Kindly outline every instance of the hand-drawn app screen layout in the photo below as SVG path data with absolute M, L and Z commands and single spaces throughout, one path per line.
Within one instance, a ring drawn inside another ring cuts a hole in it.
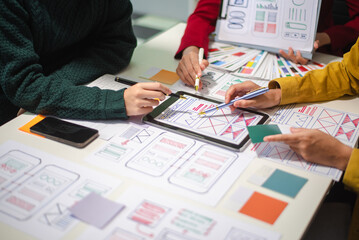
M 165 128 L 182 134 L 189 135 L 201 140 L 221 145 L 228 148 L 240 150 L 246 144 L 249 139 L 248 135 L 247 126 L 250 126 L 265 123 L 269 117 L 264 113 L 254 111 L 246 109 L 235 109 L 233 112 L 229 107 L 218 109 L 207 114 L 200 115 L 199 113 L 207 109 L 217 106 L 220 102 L 185 92 L 176 93 L 183 95 L 188 99 L 180 99 L 173 97 L 169 98 L 159 106 L 151 113 L 144 117 L 144 122 Z

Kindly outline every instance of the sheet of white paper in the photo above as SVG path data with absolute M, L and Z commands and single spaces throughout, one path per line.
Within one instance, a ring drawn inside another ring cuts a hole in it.
M 275 240 L 280 240 L 280 234 L 242 221 L 234 218 L 206 211 L 200 207 L 194 207 L 189 204 L 169 196 L 159 194 L 158 192 L 153 192 L 143 188 L 131 188 L 116 200 L 126 204 L 126 209 L 103 231 L 93 228 L 86 231 L 79 239 L 83 240 L 91 238 L 98 239 L 149 239 L 173 239 L 192 240 L 196 239 L 200 240 L 209 239 L 241 239 L 254 240 L 258 239 Z
M 0 146 L 0 164 L 5 167 L 0 169 L 0 186 L 4 189 L 0 194 L 0 221 L 11 226 L 27 233 L 39 239 L 60 239 L 80 222 L 71 216 L 68 208 L 92 192 L 105 196 L 109 195 L 120 185 L 121 181 L 114 178 L 70 162 L 64 159 L 58 158 L 38 150 L 13 141 L 8 141 Z
M 238 177 L 253 159 L 254 155 L 241 153 L 237 153 L 214 146 L 173 133 L 165 132 L 162 130 L 145 124 L 141 125 L 130 124 L 109 141 L 86 158 L 86 161 L 100 168 L 103 168 L 121 175 L 136 179 L 138 181 L 158 187 L 169 192 L 177 194 L 212 206 L 216 205 L 223 196 Z M 214 157 L 219 154 L 223 156 L 220 160 Z
M 351 113 L 335 110 L 314 105 L 292 104 L 291 105 L 281 106 L 272 117 L 272 122 L 283 125 L 302 128 L 317 129 L 322 131 L 334 137 L 348 146 L 354 147 L 359 135 L 359 128 L 358 124 L 359 120 L 359 115 Z M 245 150 L 256 152 L 258 157 L 265 158 L 290 166 L 333 178 L 334 180 L 339 181 L 342 174 L 341 170 L 308 162 L 289 148 L 289 146 L 283 143 L 275 142 L 265 142 L 253 145 L 252 145 Z

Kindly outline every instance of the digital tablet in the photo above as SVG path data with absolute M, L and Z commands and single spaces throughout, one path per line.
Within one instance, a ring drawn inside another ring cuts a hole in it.
M 199 113 L 209 108 L 216 106 L 221 102 L 186 92 L 180 91 L 175 94 L 186 96 L 186 100 L 175 97 L 170 97 L 158 106 L 150 113 L 143 118 L 143 122 L 162 128 L 207 142 L 225 147 L 226 148 L 239 151 L 243 150 L 249 141 L 249 135 L 246 127 L 265 123 L 269 120 L 269 116 L 265 113 L 260 112 L 248 109 L 242 109 L 238 108 L 233 111 L 228 107 L 213 111 L 208 114 L 200 115 Z

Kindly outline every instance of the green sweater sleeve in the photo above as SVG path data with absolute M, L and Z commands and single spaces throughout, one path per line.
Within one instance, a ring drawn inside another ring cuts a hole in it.
M 115 73 L 128 65 L 134 49 L 136 40 L 133 34 L 130 16 L 132 12 L 132 7 L 129 1 L 122 1 L 121 9 L 113 9 L 109 6 L 101 25 L 91 32 L 90 36 L 79 44 L 82 45 L 73 57 L 65 64 L 48 74 L 44 70 L 40 55 L 36 52 L 34 30 L 29 7 L 19 1 L 3 0 L 0 4 L 0 54 L 0 84 L 7 98 L 15 105 L 35 113 L 48 114 L 66 118 L 89 119 L 102 119 L 127 118 L 123 95 L 124 90 L 114 91 L 86 87 L 82 84 L 89 82 L 106 73 Z M 67 20 L 71 24 L 71 19 Z

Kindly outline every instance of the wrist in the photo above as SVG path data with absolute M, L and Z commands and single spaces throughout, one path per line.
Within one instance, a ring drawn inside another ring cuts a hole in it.
M 347 166 L 351 156 L 353 149 L 350 147 L 344 144 L 342 144 L 342 149 L 341 147 L 339 158 L 337 162 L 338 163 L 336 167 L 339 169 L 344 170 L 345 170 Z
M 194 52 L 198 54 L 199 50 L 200 49 L 196 46 L 190 46 L 186 48 L 185 48 L 182 55 L 185 55 L 191 53 L 189 52 Z
M 281 94 L 282 96 L 281 91 L 281 89 L 279 88 L 275 89 L 272 90 L 274 94 L 274 100 L 276 105 L 280 105 L 281 99 Z

